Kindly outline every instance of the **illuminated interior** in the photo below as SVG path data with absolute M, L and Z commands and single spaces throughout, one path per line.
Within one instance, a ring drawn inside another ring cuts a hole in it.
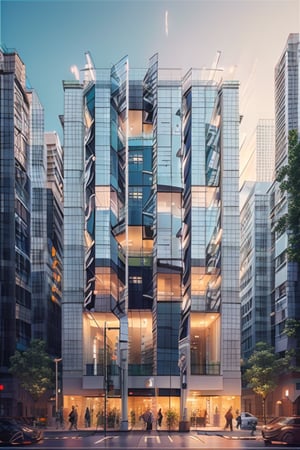
M 216 313 L 197 313 L 193 312 L 191 315 L 190 328 L 191 350 L 191 375 L 219 375 L 220 371 L 220 315 Z

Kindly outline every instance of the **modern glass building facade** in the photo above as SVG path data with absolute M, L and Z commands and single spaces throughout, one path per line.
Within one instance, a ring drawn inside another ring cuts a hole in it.
M 275 165 L 276 171 L 284 165 L 288 163 L 288 139 L 289 131 L 293 129 L 300 131 L 299 120 L 299 76 L 300 54 L 300 46 L 299 33 L 289 35 L 287 43 L 279 60 L 275 68 L 275 117 L 276 131 L 275 136 L 276 142 Z M 287 253 L 288 237 L 287 233 L 273 233 L 274 249 L 274 263 L 275 267 L 274 282 L 274 323 L 275 347 L 277 352 L 282 352 L 294 347 L 294 342 L 283 333 L 285 322 L 288 318 L 299 319 L 300 317 L 299 301 L 298 270 L 297 264 L 288 260 Z M 276 224 L 279 218 L 287 212 L 288 206 L 288 199 L 286 193 L 282 192 L 277 183 L 272 197 L 271 212 L 274 225 Z
M 9 52 L 0 48 L 0 112 L 1 120 L 0 131 L 1 135 L 0 144 L 0 190 L 1 194 L 0 223 L 0 286 L 1 290 L 0 305 L 0 328 L 1 356 L 0 367 L 1 383 L 5 386 L 1 396 L 1 415 L 16 414 L 25 397 L 18 390 L 16 383 L 8 373 L 9 359 L 16 349 L 22 350 L 26 348 L 31 338 L 31 269 L 30 248 L 31 194 L 30 165 L 30 104 L 27 96 L 25 82 L 25 66 L 17 54 L 13 51 Z
M 1 48 L 0 53 L 0 136 L 0 199 L 1 205 L 0 212 L 0 340 L 0 382 L 3 386 L 0 402 L 0 416 L 31 416 L 35 414 L 45 415 L 47 411 L 47 399 L 40 403 L 41 410 L 34 409 L 32 397 L 22 389 L 15 378 L 9 372 L 10 358 L 17 350 L 22 351 L 26 350 L 32 339 L 43 339 L 46 343 L 46 348 L 51 356 L 58 357 L 61 353 L 61 310 L 62 254 L 62 148 L 57 144 L 51 155 L 50 148 L 45 145 L 44 128 L 44 111 L 36 92 L 27 86 L 25 65 L 15 51 Z
M 248 193 L 246 200 L 241 210 L 241 252 L 240 263 L 241 267 L 240 278 L 241 320 L 241 352 L 244 362 L 251 356 L 258 342 L 266 342 L 271 344 L 271 323 L 270 319 L 271 307 L 271 276 L 272 270 L 271 247 L 271 229 L 269 212 L 270 198 L 268 191 L 272 183 L 266 182 L 246 182 L 243 190 L 247 189 Z
M 46 149 L 47 163 L 47 171 L 46 188 L 47 200 L 46 202 L 47 208 L 46 212 L 47 222 L 46 234 L 47 238 L 46 291 L 44 296 L 45 300 L 43 319 L 44 317 L 44 330 L 40 337 L 46 341 L 49 354 L 57 357 L 61 357 L 61 312 L 62 292 L 63 270 L 63 151 L 59 137 L 56 132 L 46 132 L 44 135 L 44 144 Z
M 173 417 L 177 423 L 187 421 L 196 426 L 205 420 L 212 424 L 219 424 L 229 406 L 240 408 L 240 314 L 239 291 L 239 118 L 238 100 L 239 86 L 237 82 L 210 79 L 204 70 L 191 70 L 183 76 L 180 70 L 159 69 L 157 54 L 150 59 L 148 69 L 130 69 L 127 56 L 110 69 L 95 69 L 90 55 L 86 54 L 85 80 L 64 81 L 65 102 L 63 119 L 64 135 L 64 231 L 63 359 L 64 406 L 67 411 L 74 404 L 78 406 L 79 421 L 83 422 L 84 408 L 89 407 L 92 412 L 92 425 L 127 428 L 142 426 L 139 417 L 149 408 L 155 413 L 161 408 L 167 417 Z
M 273 119 L 260 119 L 255 129 L 248 139 L 245 140 L 240 149 L 240 188 L 242 189 L 245 182 L 251 181 L 254 182 L 270 182 L 274 180 L 275 174 L 275 127 Z
M 279 183 L 275 181 L 271 191 L 270 213 L 272 222 L 272 247 L 274 263 L 272 302 L 272 332 L 275 351 L 280 354 L 295 348 L 298 337 L 289 336 L 283 332 L 288 319 L 300 321 L 300 311 L 299 268 L 296 262 L 290 261 L 287 253 L 288 241 L 288 233 L 275 232 L 275 227 L 280 217 L 288 211 L 289 201 L 287 194 L 280 190 Z M 300 33 L 289 34 L 286 44 L 275 68 L 275 170 L 277 171 L 284 165 L 288 164 L 288 148 L 289 130 L 295 130 L 300 131 L 299 91 L 300 45 Z M 297 372 L 282 378 L 276 393 L 278 408 L 277 414 L 300 414 L 300 379 Z

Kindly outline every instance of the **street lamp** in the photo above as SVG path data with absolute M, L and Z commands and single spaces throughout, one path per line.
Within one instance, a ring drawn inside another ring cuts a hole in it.
M 56 415 L 58 411 L 58 364 L 61 360 L 62 362 L 62 358 L 56 358 L 54 359 L 55 365 L 55 411 Z
M 107 407 L 108 387 L 108 370 L 107 351 L 107 330 L 120 330 L 120 327 L 107 327 L 107 322 L 104 322 L 104 436 L 106 436 L 107 426 Z

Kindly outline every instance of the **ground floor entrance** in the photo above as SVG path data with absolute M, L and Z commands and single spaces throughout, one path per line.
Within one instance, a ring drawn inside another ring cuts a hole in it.
M 180 397 L 174 396 L 128 396 L 128 429 L 145 429 L 147 425 L 145 419 L 150 413 L 153 429 L 178 429 L 180 419 Z M 105 396 L 93 397 L 69 395 L 64 397 L 63 412 L 65 423 L 68 423 L 68 415 L 74 405 L 78 415 L 78 427 L 106 428 L 107 429 L 119 429 L 121 417 L 121 397 L 107 397 L 105 406 Z M 189 395 L 187 399 L 187 418 L 191 428 L 201 428 L 205 426 L 225 426 L 225 420 L 224 416 L 229 408 L 232 408 L 234 420 L 240 411 L 240 397 L 236 396 L 206 396 L 193 391 L 192 395 Z M 158 420 L 159 409 L 163 416 L 160 426 Z M 89 421 L 86 420 L 86 414 L 88 411 Z

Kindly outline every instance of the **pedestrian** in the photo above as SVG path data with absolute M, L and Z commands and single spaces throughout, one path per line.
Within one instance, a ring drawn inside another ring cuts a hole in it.
M 152 411 L 151 411 L 149 407 L 146 412 L 142 414 L 141 418 L 143 419 L 146 425 L 146 430 L 148 431 L 152 430 L 152 428 L 153 420 L 154 420 Z
M 231 432 L 232 430 L 233 432 L 233 426 L 232 422 L 233 420 L 232 407 L 230 407 L 226 413 L 225 416 L 226 423 L 224 429 L 225 431 L 229 426 Z
M 70 425 L 69 430 L 72 430 L 74 428 L 76 431 L 77 429 L 77 424 L 78 416 L 77 411 L 74 405 L 73 405 L 70 413 L 69 414 L 69 419 Z
M 96 415 L 96 421 L 97 419 L 96 425 L 96 429 L 98 429 L 98 427 L 103 426 L 104 422 L 104 412 L 102 411 L 98 411 Z
M 251 422 L 251 434 L 250 432 L 251 436 L 254 436 L 255 434 L 256 428 L 256 424 L 255 422 Z
M 237 429 L 241 429 L 241 416 L 237 410 L 237 414 L 238 414 L 236 418 L 236 427 Z
M 163 417 L 162 413 L 161 408 L 160 408 L 157 415 L 157 423 L 158 429 L 160 429 L 162 425 L 162 421 Z
M 90 427 L 90 424 L 91 420 L 89 408 L 87 406 L 85 413 L 84 420 L 85 418 L 85 427 L 88 428 Z
M 146 430 L 152 430 L 152 426 L 154 419 L 152 411 L 150 410 L 147 417 L 146 422 L 147 426 L 146 424 Z
M 74 410 L 75 414 L 75 418 L 74 423 L 75 430 L 79 429 L 77 428 L 78 420 L 78 415 L 77 408 L 76 406 Z

